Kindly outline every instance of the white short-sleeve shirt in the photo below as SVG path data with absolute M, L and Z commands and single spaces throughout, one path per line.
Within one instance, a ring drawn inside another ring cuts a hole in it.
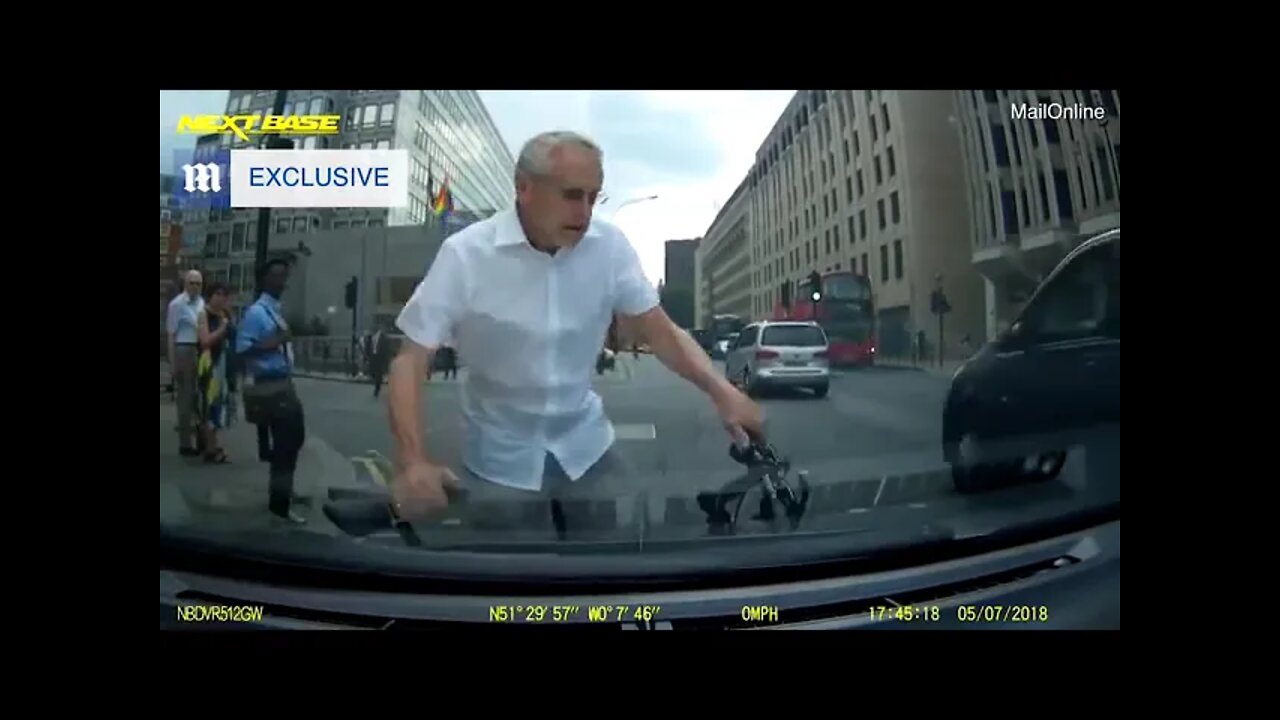
M 614 430 L 590 381 L 613 314 L 639 315 L 658 305 L 657 292 L 644 274 L 637 254 L 620 229 L 595 219 L 577 246 L 548 255 L 529 244 L 514 208 L 470 226 L 445 240 L 428 272 L 398 317 L 397 326 L 409 339 L 432 349 L 446 343 L 456 348 L 468 373 L 461 389 L 464 420 L 463 462 L 474 474 L 498 484 L 535 491 L 541 488 L 546 453 L 552 453 L 572 480 L 581 477 L 613 444 Z

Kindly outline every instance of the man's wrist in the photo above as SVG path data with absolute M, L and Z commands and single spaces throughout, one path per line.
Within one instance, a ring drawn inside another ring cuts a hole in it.
M 706 390 L 707 394 L 715 403 L 719 404 L 732 396 L 735 389 L 726 379 L 717 375 L 713 375 L 709 380 L 709 384 Z

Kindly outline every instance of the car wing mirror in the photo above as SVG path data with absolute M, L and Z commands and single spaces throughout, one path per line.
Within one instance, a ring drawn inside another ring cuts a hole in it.
M 1001 335 L 998 341 L 999 349 L 1006 350 L 1015 350 L 1020 349 L 1025 345 L 1027 334 L 1025 324 L 1021 321 L 1016 322 Z

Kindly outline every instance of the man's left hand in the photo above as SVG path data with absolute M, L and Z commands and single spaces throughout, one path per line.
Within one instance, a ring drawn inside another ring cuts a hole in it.
M 726 381 L 714 395 L 713 400 L 718 413 L 733 442 L 739 445 L 755 440 L 764 441 L 763 412 L 759 405 Z

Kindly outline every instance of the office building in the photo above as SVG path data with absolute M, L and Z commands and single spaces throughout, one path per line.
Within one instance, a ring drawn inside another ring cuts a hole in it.
M 1093 234 L 1120 226 L 1120 95 L 1115 90 L 985 90 L 955 92 L 956 126 L 965 158 L 971 260 L 984 280 L 984 337 L 991 339 L 1010 322 L 1035 287 L 1072 247 Z
M 665 242 L 664 277 L 660 290 L 661 302 L 664 309 L 677 325 L 683 328 L 695 328 L 695 255 L 699 246 L 699 238 L 688 240 L 670 240 Z
M 979 331 L 982 314 L 982 283 L 970 260 L 964 170 L 957 134 L 948 119 L 954 115 L 952 93 L 945 91 L 814 90 L 797 93 L 760 147 L 748 177 L 755 316 L 764 317 L 780 299 L 783 281 L 800 282 L 812 271 L 854 271 L 870 279 L 876 311 L 876 334 L 881 357 L 907 356 L 911 350 L 911 338 L 922 331 L 931 348 L 938 342 L 938 323 L 930 308 L 930 294 L 940 281 L 953 311 L 946 317 L 945 345 L 949 354 L 959 353 L 960 337 Z
M 299 149 L 351 148 L 408 150 L 411 182 L 409 206 L 402 208 L 280 208 L 271 210 L 271 248 L 276 247 L 275 237 L 289 235 L 293 247 L 308 234 L 336 230 L 375 230 L 382 227 L 431 225 L 438 222 L 429 208 L 446 177 L 453 204 L 450 232 L 514 204 L 514 160 L 475 91 L 457 90 L 289 90 L 282 114 L 340 114 L 340 134 L 333 136 L 302 136 L 292 138 Z M 188 222 L 187 235 L 191 246 L 183 253 L 186 264 L 203 268 L 211 280 L 225 282 L 233 289 L 232 305 L 238 308 L 249 302 L 253 285 L 258 209 L 207 210 Z M 228 114 L 270 113 L 276 90 L 230 90 L 226 110 Z M 210 144 L 233 148 L 250 146 L 231 134 L 201 137 L 198 146 Z
M 751 235 L 750 198 L 748 182 L 745 178 L 735 190 L 726 204 L 722 207 L 706 232 L 696 254 L 696 284 L 697 290 L 695 316 L 699 327 L 708 329 L 712 316 L 719 314 L 735 314 L 747 320 L 762 317 L 754 291 L 752 272 L 760 274 L 760 270 L 753 266 L 749 239 Z

